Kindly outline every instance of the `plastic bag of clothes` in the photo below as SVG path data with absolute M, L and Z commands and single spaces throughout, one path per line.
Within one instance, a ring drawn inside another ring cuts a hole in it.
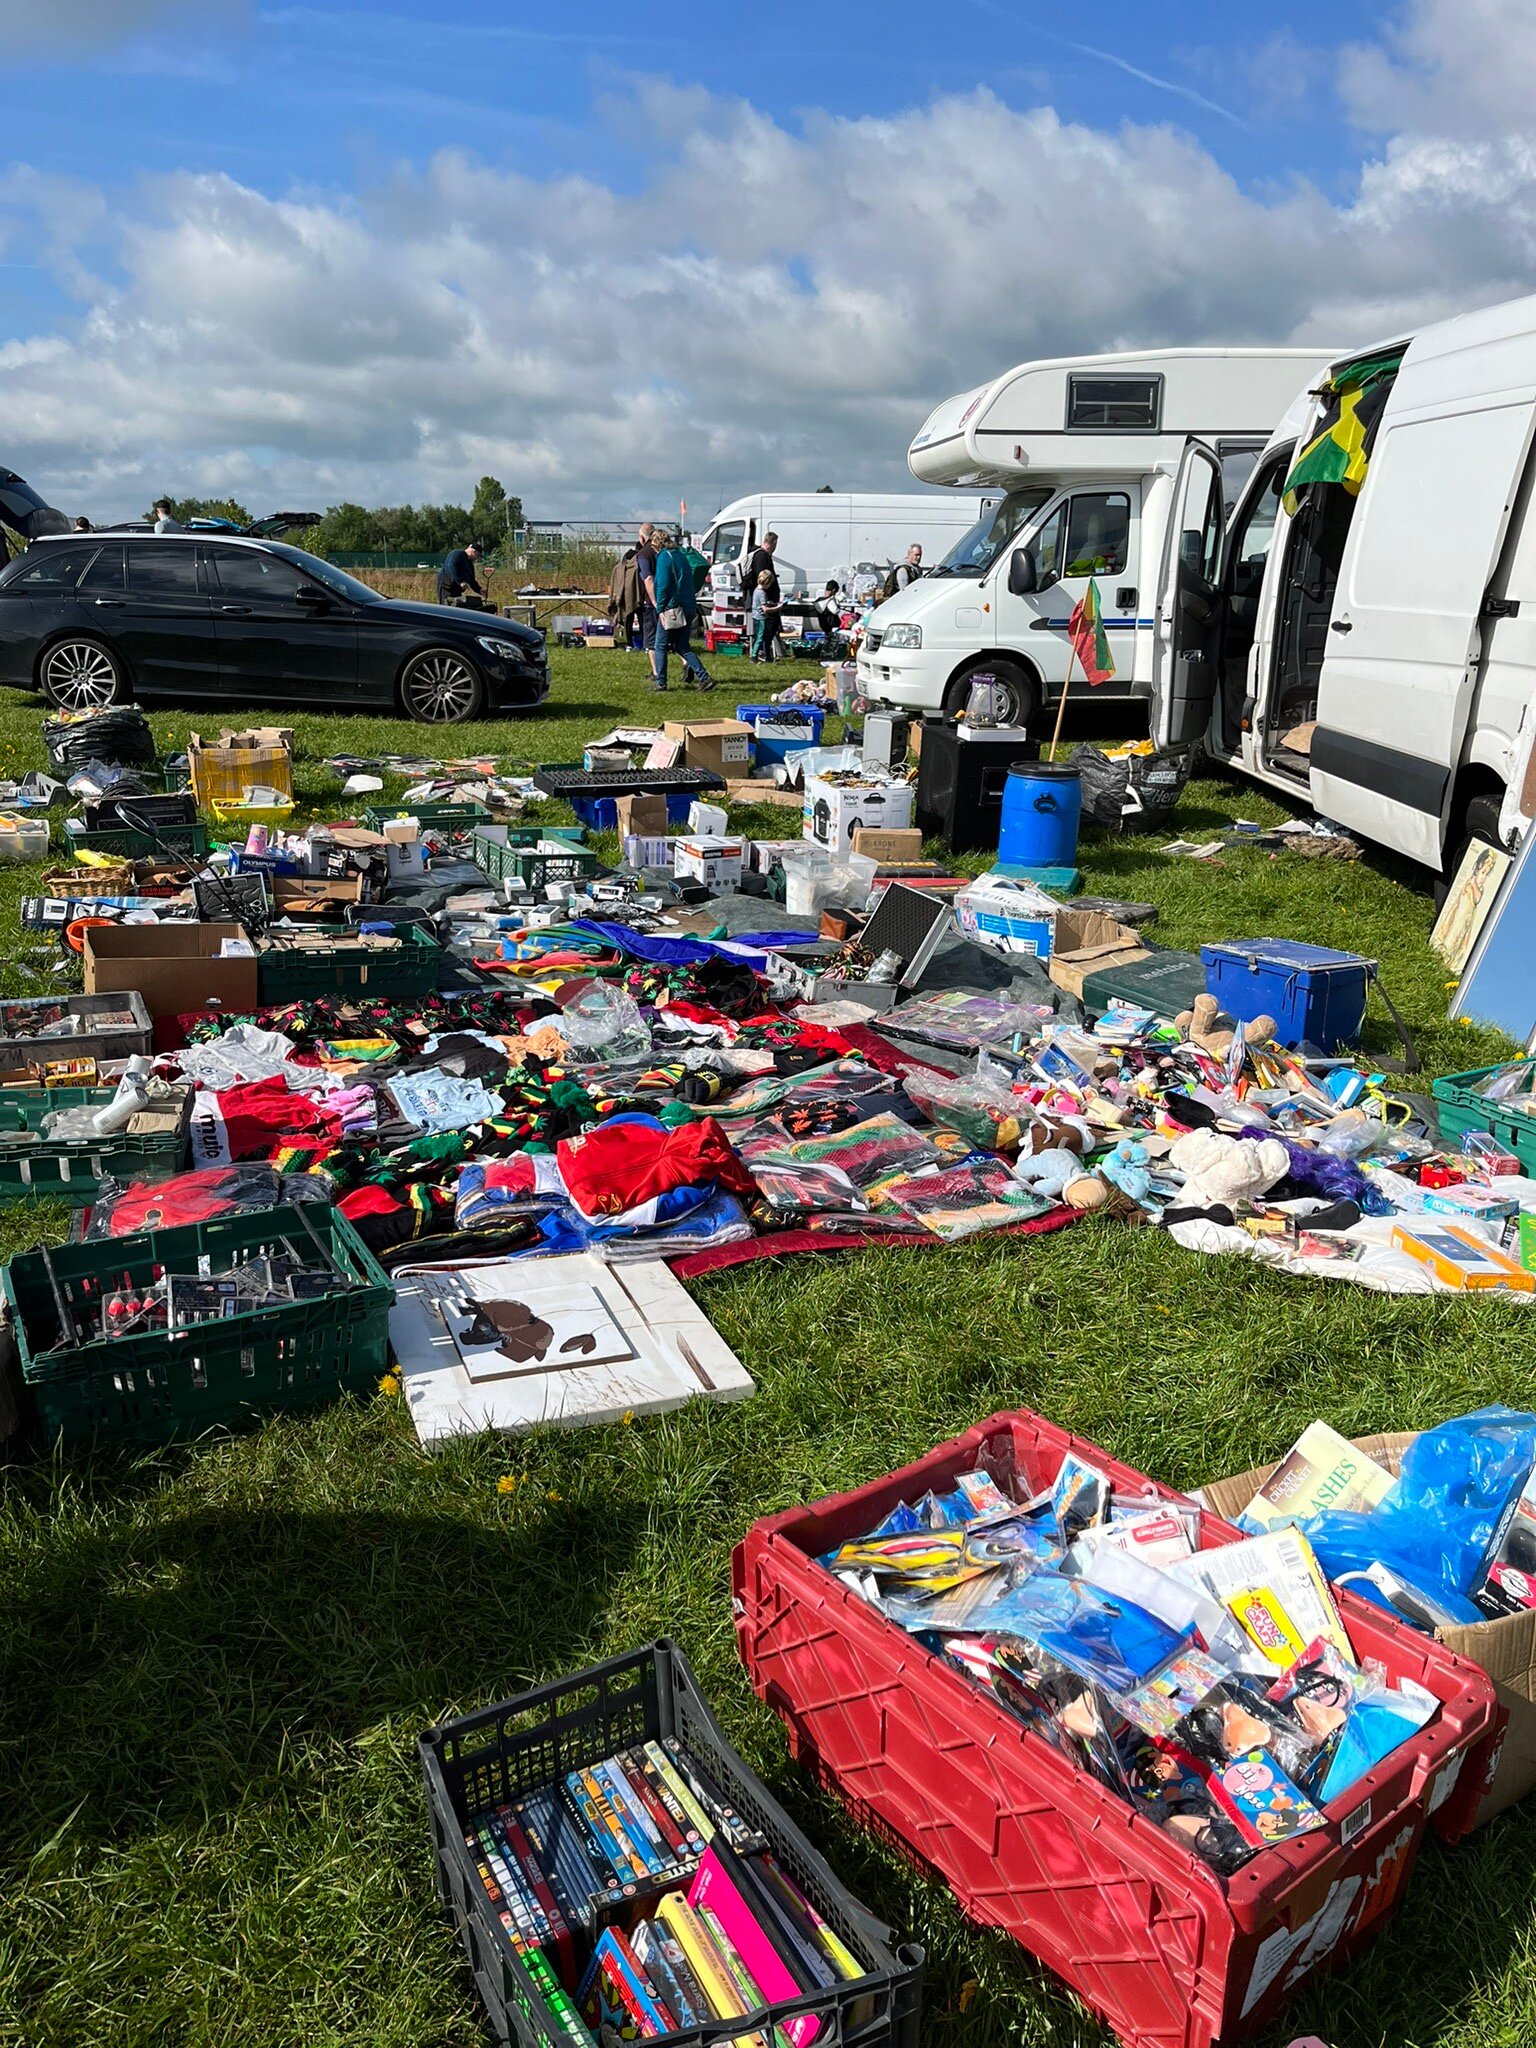
M 1176 806 L 1190 777 L 1194 752 L 1191 746 L 1156 748 L 1143 753 L 1125 753 L 1114 757 L 1088 745 L 1077 745 L 1069 758 L 1069 765 L 1079 770 L 1083 816 L 1112 830 L 1129 831 L 1148 830 L 1160 825 Z

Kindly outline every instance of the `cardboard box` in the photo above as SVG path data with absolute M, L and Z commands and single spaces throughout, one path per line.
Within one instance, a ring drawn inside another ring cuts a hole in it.
M 696 799 L 690 804 L 687 822 L 689 833 L 717 836 L 725 836 L 728 832 L 728 813 L 724 808 Z
M 857 829 L 904 830 L 910 828 L 915 797 L 913 786 L 904 782 L 861 781 L 854 783 L 833 783 L 820 776 L 810 776 L 805 783 L 802 837 L 838 852 L 852 852 L 853 835 Z
M 250 1012 L 258 1006 L 256 957 L 219 958 L 224 939 L 245 940 L 243 927 L 229 922 L 92 927 L 85 932 L 84 971 L 87 994 L 137 990 L 156 1020 L 219 1006 L 231 1013 Z
M 753 761 L 753 728 L 740 720 L 723 720 L 663 722 L 663 736 L 681 742 L 683 765 L 711 770 L 724 776 L 730 768 L 745 769 Z
M 972 883 L 955 897 L 955 914 L 961 930 L 968 938 L 1002 952 L 1050 960 L 1056 925 L 1064 907 L 1030 881 L 1003 877 L 992 871 Z
M 666 797 L 659 794 L 620 795 L 615 799 L 616 827 L 621 840 L 633 835 L 652 837 L 666 835 L 668 824 Z
M 1048 970 L 1052 983 L 1081 999 L 1086 976 L 1106 968 L 1118 967 L 1149 958 L 1149 952 L 1133 929 L 1103 913 L 1064 908 L 1056 914 Z
M 1451 1651 L 1479 1665 L 1487 1673 L 1509 1718 L 1492 1779 L 1485 1793 L 1474 1824 L 1480 1827 L 1536 1789 L 1536 1609 L 1485 1621 L 1436 1630 L 1436 1638 Z M 1244 1474 L 1209 1481 L 1198 1491 L 1208 1506 L 1225 1519 L 1235 1521 L 1276 1468 L 1268 1464 Z M 1403 1455 L 1415 1439 L 1414 1433 L 1391 1433 L 1353 1439 L 1355 1446 L 1395 1475 L 1400 1471 Z
M 314 879 L 274 876 L 269 879 L 274 911 L 280 915 L 318 914 L 360 903 L 362 899 L 362 878 L 355 875 L 330 879 Z
M 187 752 L 191 787 L 198 804 L 205 808 L 213 803 L 239 804 L 247 788 L 262 786 L 278 789 L 286 799 L 292 800 L 293 734 L 290 728 L 259 728 L 238 732 L 224 730 L 216 741 L 205 742 L 197 732 L 190 735 Z
M 860 825 L 855 828 L 852 837 L 852 850 L 869 855 L 883 863 L 902 863 L 920 861 L 922 857 L 923 835 L 917 827 L 894 829 Z
M 728 839 L 713 835 L 695 835 L 677 840 L 674 856 L 674 874 L 677 879 L 699 882 L 709 889 L 720 891 L 736 889 L 740 884 L 744 854 L 744 842 L 739 839 Z
M 782 840 L 753 840 L 748 842 L 748 865 L 753 873 L 767 875 L 785 852 L 797 853 L 804 844 L 802 839 Z

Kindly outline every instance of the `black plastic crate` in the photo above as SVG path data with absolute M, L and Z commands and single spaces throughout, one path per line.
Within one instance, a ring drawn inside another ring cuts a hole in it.
M 777 1861 L 867 1969 L 866 1976 L 738 2016 L 660 2037 L 678 2045 L 735 2042 L 806 2011 L 822 2019 L 817 2048 L 918 2048 L 924 1951 L 914 1946 L 891 1947 L 891 1932 L 856 1901 L 759 1780 L 733 1751 L 676 1643 L 663 1640 L 425 1732 L 419 1743 L 439 1889 L 464 1945 L 498 2048 L 572 2048 L 493 1910 L 463 1835 L 470 1819 L 487 1808 L 559 1783 L 567 1773 L 646 1740 L 678 1739 L 745 1821 L 763 1836 Z
M 547 795 L 567 801 L 628 795 L 695 795 L 705 791 L 726 788 L 725 779 L 713 770 L 691 767 L 586 770 L 578 766 L 547 766 L 536 768 L 531 780 Z

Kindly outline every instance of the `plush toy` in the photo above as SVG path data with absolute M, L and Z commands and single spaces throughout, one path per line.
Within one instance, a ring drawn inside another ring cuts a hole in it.
M 1048 1151 L 1062 1150 L 1082 1156 L 1091 1149 L 1094 1141 L 1090 1127 L 1085 1118 L 1050 1114 L 1035 1111 L 1033 1120 L 1024 1131 L 1020 1141 L 1020 1154 L 1037 1157 Z
M 1118 1190 L 1140 1206 L 1148 1200 L 1150 1193 L 1150 1155 L 1145 1145 L 1136 1141 L 1122 1140 L 1099 1165 L 1099 1170 Z
M 1176 1026 L 1195 1045 L 1219 1059 L 1225 1059 L 1239 1030 L 1234 1020 L 1224 1015 L 1215 997 L 1207 992 L 1195 998 L 1192 1010 L 1181 1013 L 1175 1020 Z M 1241 1027 L 1244 1041 L 1248 1045 L 1263 1044 L 1273 1039 L 1277 1027 L 1275 1018 L 1266 1014 L 1249 1020 Z
M 1022 1154 L 1012 1168 L 1015 1177 L 1033 1192 L 1053 1201 L 1063 1201 L 1069 1206 L 1085 1210 L 1102 1206 L 1107 1197 L 1107 1190 L 1096 1174 L 1085 1172 L 1080 1157 L 1065 1148 L 1053 1148 L 1031 1155 Z
M 1206 1128 L 1186 1133 L 1171 1146 L 1168 1161 L 1185 1179 L 1179 1206 L 1206 1209 L 1220 1206 L 1230 1209 L 1244 1201 L 1255 1200 L 1287 1175 L 1291 1161 L 1287 1147 L 1277 1139 L 1237 1139 Z

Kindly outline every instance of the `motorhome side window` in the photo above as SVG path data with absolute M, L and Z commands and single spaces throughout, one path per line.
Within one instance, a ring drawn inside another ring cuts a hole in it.
M 1067 429 L 1079 431 L 1157 431 L 1160 424 L 1162 381 L 1160 377 L 1073 375 L 1068 378 Z
M 1063 574 L 1069 576 L 1121 574 L 1127 563 L 1130 529 L 1130 501 L 1126 493 L 1080 493 L 1071 500 Z

